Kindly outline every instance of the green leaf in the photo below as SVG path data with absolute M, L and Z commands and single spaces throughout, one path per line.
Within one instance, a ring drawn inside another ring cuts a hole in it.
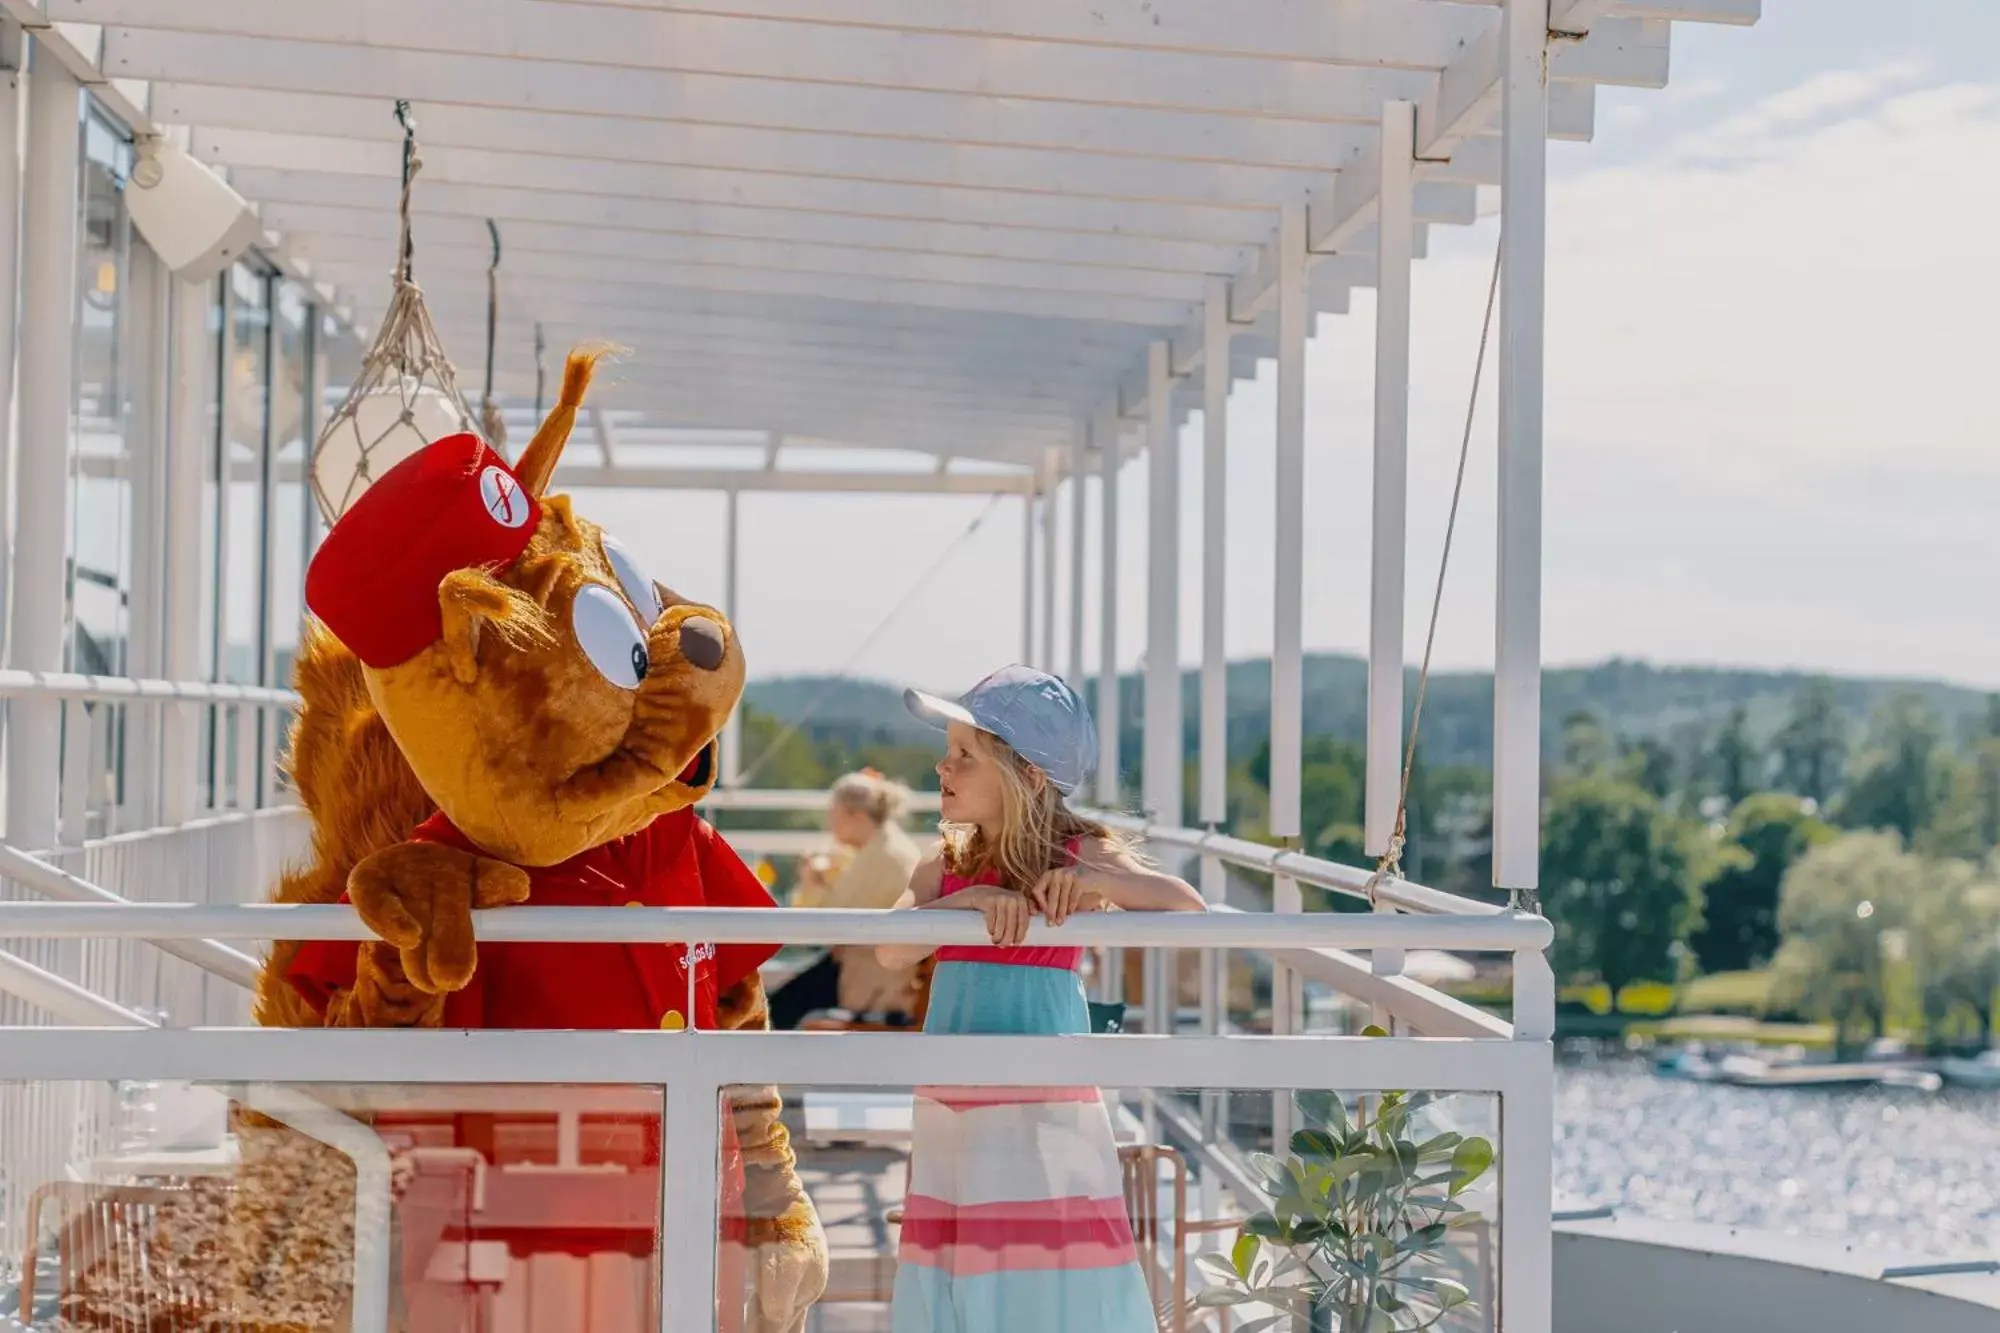
M 1247 1280 L 1251 1267 L 1261 1247 L 1261 1243 L 1256 1234 L 1250 1231 L 1250 1223 L 1246 1223 L 1244 1230 L 1246 1234 L 1240 1235 L 1231 1252 L 1231 1262 L 1238 1277 Z M 1258 1218 L 1252 1218 L 1251 1223 L 1257 1222 Z
M 1407 1304 L 1396 1296 L 1391 1286 L 1385 1284 L 1377 1287 L 1375 1291 L 1375 1304 L 1382 1310 L 1392 1314 L 1409 1308 Z
M 1265 1191 L 1275 1196 L 1288 1186 L 1290 1179 L 1289 1171 L 1272 1155 L 1260 1152 L 1250 1154 L 1247 1160 L 1251 1168 L 1263 1178 Z
M 1436 1223 L 1418 1228 L 1405 1237 L 1398 1245 L 1399 1250 L 1405 1252 L 1415 1252 L 1428 1249 L 1444 1241 L 1447 1230 L 1446 1224 Z
M 1206 1252 L 1195 1256 L 1195 1264 L 1198 1270 L 1213 1282 L 1220 1283 L 1231 1283 L 1240 1280 L 1241 1275 L 1236 1272 L 1230 1257 L 1218 1253 Z
M 1307 1129 L 1293 1133 L 1291 1140 L 1291 1149 L 1294 1154 L 1310 1160 L 1323 1161 L 1335 1160 L 1339 1154 L 1338 1144 L 1330 1133 L 1317 1129 Z
M 1483 1138 L 1475 1137 L 1464 1141 L 1455 1149 L 1452 1159 L 1454 1178 L 1451 1192 L 1455 1195 L 1473 1183 L 1491 1167 L 1494 1159 L 1492 1144 Z
M 1273 1213 L 1263 1212 L 1254 1215 L 1245 1220 L 1241 1228 L 1244 1239 L 1280 1239 L 1285 1227 Z
M 1388 1037 L 1391 1033 L 1379 1025 L 1371 1024 L 1364 1028 L 1361 1034 L 1364 1037 Z
M 1420 1157 L 1429 1160 L 1443 1160 L 1463 1141 L 1463 1137 L 1455 1132 L 1447 1132 L 1436 1136 L 1420 1144 L 1418 1149 Z
M 1434 1279 L 1432 1283 L 1433 1292 L 1442 1310 L 1449 1310 L 1470 1303 L 1470 1291 L 1460 1283 L 1447 1279 Z
M 1232 1288 L 1219 1286 L 1206 1288 L 1198 1294 L 1195 1300 L 1197 1306 L 1203 1308 L 1223 1308 L 1245 1303 L 1252 1299 L 1248 1292 Z

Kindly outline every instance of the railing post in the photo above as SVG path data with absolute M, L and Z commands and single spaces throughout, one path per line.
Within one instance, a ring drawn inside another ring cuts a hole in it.
M 730 488 L 725 494 L 725 561 L 722 611 L 734 631 L 741 633 L 737 618 L 740 612 L 739 597 L 739 491 Z M 742 744 L 742 705 L 740 701 L 726 719 L 721 739 L 721 785 L 733 789 L 740 784 L 743 763 Z
M 1031 666 L 1035 660 L 1035 528 L 1038 492 L 1043 482 L 1038 477 L 1032 487 L 1022 498 L 1021 632 L 1020 663 Z
M 164 457 L 165 482 L 163 675 L 172 680 L 192 680 L 200 674 L 201 654 L 202 545 L 201 522 L 204 465 L 214 445 L 208 412 L 214 378 L 216 341 L 208 328 L 209 288 L 173 278 L 170 296 L 170 446 Z M 160 819 L 171 826 L 192 820 L 199 803 L 198 736 L 210 710 L 191 703 L 170 702 L 161 704 Z
M 60 672 L 64 653 L 69 460 L 74 381 L 74 329 L 76 300 L 80 85 L 36 38 L 29 84 L 21 237 L 19 340 L 19 446 L 15 451 L 15 532 L 8 658 L 11 667 Z M 61 715 L 55 700 L 21 699 L 10 706 L 7 837 L 17 846 L 51 847 L 57 839 Z
M 662 1283 L 659 1303 L 660 1333 L 714 1333 L 716 1318 L 720 1132 L 720 1086 L 702 1075 L 699 1061 L 687 1061 L 686 1071 L 666 1082 L 662 1153 L 661 1211 Z M 709 1040 L 728 1040 L 691 1032 L 660 1039 L 687 1045 Z M 665 1295 L 675 1293 L 680 1298 L 670 1305 Z
M 1040 655 L 1034 664 L 1053 674 L 1058 670 L 1056 642 L 1056 611 L 1058 538 L 1057 499 L 1062 476 L 1062 450 L 1052 447 L 1045 452 L 1043 493 L 1040 506 L 1041 524 L 1041 558 Z
M 19 143 L 21 129 L 20 88 L 26 41 L 18 26 L 0 24 L 0 602 L 0 613 L 11 607 L 12 521 L 12 464 L 17 442 L 6 405 L 13 402 L 17 345 L 16 322 L 22 179 Z M 5 641 L 5 614 L 0 614 L 0 643 Z
M 1081 691 L 1084 685 L 1085 597 L 1085 541 L 1087 521 L 1086 454 L 1090 437 L 1087 423 L 1081 431 L 1079 441 L 1071 453 L 1070 478 L 1070 498 L 1071 504 L 1068 626 L 1069 630 L 1067 679 L 1074 689 Z

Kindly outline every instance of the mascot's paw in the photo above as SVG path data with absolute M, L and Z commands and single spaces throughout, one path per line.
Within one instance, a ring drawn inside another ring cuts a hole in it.
M 530 879 L 523 869 L 435 843 L 407 842 L 387 848 L 358 863 L 349 879 L 349 898 L 370 930 L 397 950 L 410 984 L 427 994 L 444 994 L 465 988 L 474 974 L 476 958 L 472 911 L 522 903 L 529 895 Z
M 747 1236 L 752 1280 L 752 1296 L 744 1333 L 802 1333 L 809 1310 L 826 1291 L 830 1260 L 823 1228 L 811 1202 L 801 1193 L 792 1208 L 776 1219 L 750 1219 Z

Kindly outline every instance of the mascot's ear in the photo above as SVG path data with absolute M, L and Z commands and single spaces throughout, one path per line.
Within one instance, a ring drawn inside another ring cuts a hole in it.
M 545 493 L 573 426 L 597 363 L 611 349 L 601 346 L 584 346 L 573 350 L 567 359 L 562 387 L 558 401 L 513 466 L 521 485 L 531 494 L 539 497 Z
M 481 570 L 459 570 L 447 575 L 438 589 L 443 626 L 442 638 L 454 677 L 466 685 L 476 681 L 478 652 L 482 636 L 489 628 L 511 643 L 540 637 L 547 631 L 540 609 Z

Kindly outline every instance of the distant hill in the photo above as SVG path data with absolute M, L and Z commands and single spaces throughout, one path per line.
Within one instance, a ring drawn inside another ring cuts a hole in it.
M 1651 737 L 1666 742 L 1714 727 L 1739 706 L 1746 710 L 1752 735 L 1762 743 L 1779 727 L 1810 673 L 1665 666 L 1616 659 L 1597 665 L 1544 671 L 1544 746 L 1553 747 L 1566 717 L 1585 710 L 1595 713 L 1611 731 L 1630 738 Z M 872 680 L 794 677 L 751 682 L 746 695 L 749 707 L 790 723 L 811 707 L 804 732 L 811 737 L 874 744 L 924 743 L 930 734 L 903 709 L 900 686 Z M 1492 684 L 1490 672 L 1436 674 L 1430 683 L 1423 725 L 1425 759 L 1432 765 L 1488 765 L 1492 754 Z M 1304 709 L 1307 732 L 1360 741 L 1366 726 L 1366 663 L 1355 656 L 1310 654 L 1303 665 Z M 1955 737 L 1986 709 L 1984 692 L 1932 681 L 1835 677 L 1832 682 L 1852 740 L 1859 740 L 1869 716 L 1890 696 L 1907 692 L 1921 697 L 1942 719 L 1947 736 Z M 1229 751 L 1240 757 L 1254 751 L 1269 734 L 1269 660 L 1230 663 L 1228 674 Z M 1137 675 L 1122 677 L 1119 695 L 1123 754 L 1129 763 L 1137 754 L 1142 693 Z M 1198 736 L 1198 673 L 1186 672 L 1183 689 L 1186 744 L 1191 755 Z M 1413 697 L 1415 671 L 1411 671 L 1405 701 Z M 1085 692 L 1095 705 L 1095 683 Z

